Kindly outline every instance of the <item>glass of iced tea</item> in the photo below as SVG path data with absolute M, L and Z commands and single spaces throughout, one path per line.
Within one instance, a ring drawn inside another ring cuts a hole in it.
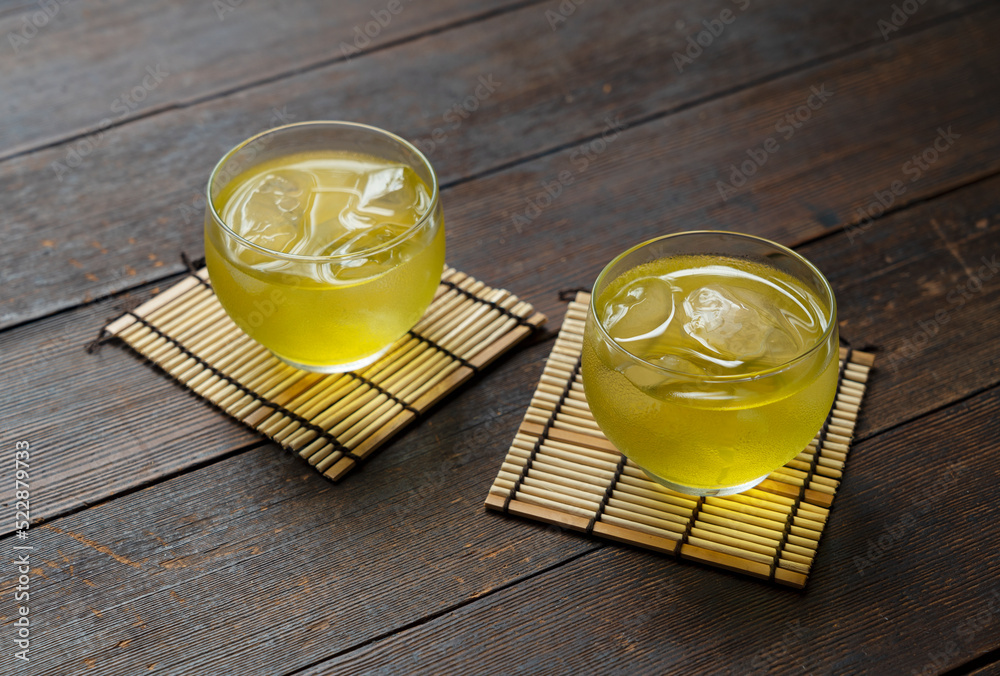
M 675 234 L 653 239 L 624 252 L 605 267 L 594 285 L 585 331 L 582 361 L 583 386 L 594 418 L 609 440 L 653 479 L 672 490 L 695 495 L 727 495 L 750 489 L 803 450 L 821 427 L 833 404 L 837 383 L 839 350 L 835 299 L 829 283 L 816 267 L 790 249 L 760 238 L 736 233 L 702 231 Z
M 206 261 L 214 291 L 228 314 L 247 334 L 288 364 L 302 369 L 330 373 L 357 369 L 374 361 L 419 320 L 433 298 L 444 267 L 445 235 L 436 174 L 425 156 L 410 143 L 386 131 L 357 123 L 316 121 L 292 124 L 267 131 L 244 141 L 221 159 L 209 178 L 205 230 Z

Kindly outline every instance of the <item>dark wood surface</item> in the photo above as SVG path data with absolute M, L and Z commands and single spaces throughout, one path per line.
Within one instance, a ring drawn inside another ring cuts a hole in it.
M 735 35 L 747 54 L 710 50 L 678 75 L 670 54 L 683 47 L 685 33 L 675 30 L 667 41 L 659 33 L 665 20 L 697 25 L 700 6 L 679 15 L 650 2 L 619 5 L 581 4 L 567 30 L 551 31 L 544 15 L 548 5 L 536 5 L 377 52 L 122 125 L 95 143 L 94 150 L 55 180 L 54 162 L 68 167 L 66 143 L 0 162 L 0 190 L 20 196 L 5 212 L 15 246 L 0 251 L 0 263 L 7 272 L 0 326 L 14 325 L 181 270 L 177 251 L 201 249 L 204 180 L 219 157 L 239 141 L 275 124 L 275 111 L 288 121 L 336 117 L 370 122 L 425 143 L 439 129 L 448 136 L 430 154 L 445 186 L 444 201 L 455 227 L 449 252 L 455 266 L 493 264 L 495 257 L 460 236 L 507 250 L 504 281 L 538 268 L 521 264 L 525 250 L 541 254 L 533 237 L 516 231 L 511 218 L 564 169 L 577 173 L 572 189 L 533 222 L 547 232 L 562 219 L 590 221 L 598 211 L 634 239 L 660 227 L 665 205 L 689 227 L 750 227 L 765 209 L 774 214 L 756 227 L 792 243 L 847 219 L 868 185 L 890 184 L 910 155 L 933 141 L 938 125 L 948 123 L 974 142 L 957 145 L 905 197 L 942 189 L 997 168 L 1000 154 L 986 143 L 995 124 L 997 63 L 967 52 L 969 41 L 987 42 L 998 13 L 982 12 L 896 38 L 891 47 L 872 42 L 871 28 L 878 16 L 870 4 L 856 1 L 843 32 L 823 30 L 805 46 L 791 45 L 783 7 L 745 15 L 748 26 Z M 720 201 L 715 181 L 728 177 L 728 166 L 774 134 L 775 121 L 806 102 L 812 85 L 844 88 L 780 149 L 770 170 L 725 204 Z M 444 116 L 491 74 L 500 85 L 456 130 Z M 607 116 L 629 127 L 615 143 L 584 166 L 574 152 L 604 131 Z M 808 201 L 785 194 L 791 176 L 803 181 L 801 188 L 820 193 Z M 927 106 L 955 97 L 957 109 L 928 119 Z M 607 252 L 599 252 L 582 279 L 592 278 Z M 759 55 L 762 36 L 775 36 L 774 50 Z M 815 19 L 821 26 L 844 10 L 832 9 Z M 820 198 L 832 189 L 844 203 L 827 204 Z M 157 157 L 136 174 L 136 157 Z M 913 80 L 906 74 L 930 68 L 927 80 Z M 884 95 L 890 82 L 900 89 L 892 98 Z M 844 165 L 836 163 L 840 152 L 850 153 Z M 867 40 L 854 36 L 867 26 Z M 958 106 L 971 99 L 982 106 Z
M 364 48 L 346 59 L 340 46 L 388 3 L 180 3 L 63 3 L 16 52 L 11 38 L 43 5 L 0 2 L 0 183 L 2 250 L 0 438 L 6 453 L 0 546 L 14 559 L 13 443 L 32 443 L 31 663 L 13 660 L 15 568 L 0 573 L 3 674 L 592 673 L 996 673 L 1000 654 L 1000 557 L 997 553 L 1000 274 L 988 280 L 984 260 L 1000 264 L 1000 12 L 994 3 L 929 0 L 883 40 L 891 4 L 744 0 L 644 2 L 407 2 Z M 551 347 L 551 331 L 502 360 L 337 486 L 114 346 L 89 356 L 82 349 L 107 319 L 177 280 L 180 251 L 201 251 L 201 188 L 214 161 L 240 139 L 281 122 L 319 118 L 367 121 L 422 143 L 442 177 L 450 264 L 531 300 L 557 326 L 563 312 L 557 290 L 589 285 L 604 263 L 625 247 L 661 233 L 709 227 L 751 232 L 794 246 L 827 274 L 837 293 L 842 336 L 878 354 L 851 459 L 807 589 L 800 593 L 483 511 L 482 504 Z M 724 200 L 716 184 L 771 136 L 780 144 L 757 174 Z M 672 55 L 726 8 L 736 19 L 680 73 Z M 169 75 L 99 137 L 95 134 L 115 103 L 159 63 Z M 833 93 L 788 139 L 775 123 L 807 101 L 813 86 Z M 497 85 L 459 125 L 443 116 L 491 75 Z M 917 176 L 905 164 L 948 129 L 959 137 Z M 873 221 L 858 214 L 898 179 L 907 190 Z M 537 215 L 527 205 L 566 170 L 573 180 Z M 580 154 L 606 131 L 609 119 L 623 129 L 583 165 Z M 90 141 L 94 148 L 65 171 L 57 167 Z

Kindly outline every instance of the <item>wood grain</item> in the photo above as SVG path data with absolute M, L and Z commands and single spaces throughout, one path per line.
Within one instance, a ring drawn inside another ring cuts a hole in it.
M 929 0 L 884 42 L 877 25 L 894 11 L 887 3 L 755 1 L 680 74 L 671 58 L 706 21 L 739 4 L 729 0 L 583 3 L 553 29 L 547 17 L 561 2 L 434 3 L 405 11 L 373 41 L 374 52 L 337 63 L 337 32 L 384 6 L 377 2 L 318 7 L 291 0 L 275 7 L 242 2 L 220 22 L 212 5 L 163 0 L 134 7 L 114 0 L 98 5 L 66 3 L 21 55 L 2 44 L 0 158 L 0 193 L 3 235 L 0 352 L 5 358 L 0 426 L 3 438 L 33 442 L 32 515 L 50 520 L 32 530 L 33 661 L 24 673 L 641 673 L 996 673 L 1000 634 L 996 508 L 1000 404 L 1000 276 L 991 276 L 1000 255 L 1000 43 L 1000 10 L 993 3 Z M 484 512 L 481 504 L 526 406 L 551 343 L 538 341 L 504 360 L 337 487 L 276 447 L 261 441 L 117 347 L 87 356 L 81 348 L 120 307 L 169 284 L 179 250 L 200 250 L 200 190 L 211 164 L 233 143 L 284 118 L 358 118 L 421 141 L 446 183 L 450 263 L 532 301 L 557 326 L 562 314 L 555 290 L 588 285 L 607 260 L 629 245 L 660 233 L 704 227 L 749 231 L 796 245 L 829 276 L 838 296 L 842 335 L 879 355 L 848 471 L 805 594 Z M 52 170 L 110 110 L 110 105 L 161 59 L 175 70 L 61 182 Z M 773 136 L 780 145 L 736 194 L 724 200 L 716 184 Z M 774 126 L 826 83 L 834 93 L 787 140 Z M 906 165 L 950 125 L 960 136 L 914 179 Z M 502 83 L 454 128 L 446 116 L 491 75 Z M 580 150 L 601 137 L 607 114 L 630 127 L 581 164 Z M 895 180 L 902 183 L 886 217 L 851 228 Z M 0 2 L 0 34 L 38 7 L 32 2 Z M 533 214 L 547 187 L 559 195 Z M 14 580 L 3 576 L 0 593 L 10 599 Z M 78 305 L 126 288 L 131 294 Z
M 1000 673 L 1000 662 L 992 661 L 1000 655 L 997 650 L 992 653 L 984 655 L 977 659 L 974 663 L 973 670 L 967 672 L 968 676 L 995 676 Z
M 857 345 L 878 348 L 879 361 L 856 432 L 863 438 L 1000 382 L 1000 356 L 991 346 L 1000 329 L 1000 276 L 984 281 L 981 292 L 962 294 L 981 265 L 980 256 L 1000 261 L 1000 177 L 990 179 L 883 219 L 852 241 L 841 231 L 799 249 L 829 277 L 838 299 L 842 335 Z M 48 518 L 85 503 L 97 501 L 238 449 L 256 439 L 239 426 L 155 372 L 121 348 L 107 345 L 98 355 L 86 355 L 81 347 L 94 337 L 104 320 L 117 314 L 121 301 L 107 300 L 0 333 L 0 351 L 19 366 L 8 381 L 0 425 L 14 435 L 30 435 L 47 455 L 40 502 L 33 516 Z M 578 271 L 557 266 L 546 271 L 548 288 L 535 290 L 528 298 L 558 323 L 563 311 L 555 290 L 579 283 Z M 515 407 L 526 405 L 537 379 L 537 371 L 513 380 L 505 364 L 487 382 Z M 444 426 L 463 429 L 464 424 L 450 405 L 433 414 Z M 516 358 L 515 364 L 535 363 L 539 373 L 548 348 L 546 344 Z M 488 282 L 504 273 L 504 258 L 479 276 Z M 603 257 L 610 259 L 622 244 L 615 240 L 603 240 Z M 938 325 L 938 334 L 922 343 L 922 323 Z M 150 292 L 148 288 L 127 299 L 134 304 Z M 946 322 L 939 325 L 936 311 L 947 311 Z M 953 302 L 956 292 L 964 300 L 961 307 Z M 0 524 L 6 533 L 13 524 Z M 503 447 L 507 438 L 493 441 Z
M 1000 177 L 995 177 L 893 215 L 850 237 L 842 231 L 797 249 L 824 272 L 836 292 L 841 336 L 855 346 L 877 352 L 876 373 L 870 380 L 856 435 L 864 438 L 1000 382 L 1000 352 L 990 347 L 1000 331 L 1000 199 Z
M 377 673 L 391 665 L 411 673 L 454 673 L 474 669 L 482 673 L 521 671 L 540 674 L 596 671 L 619 674 L 710 673 L 925 673 L 942 673 L 994 648 L 1000 639 L 1000 553 L 985 544 L 1000 535 L 990 496 L 1000 473 L 1000 457 L 982 452 L 983 444 L 999 444 L 1000 391 L 993 389 L 960 405 L 893 430 L 853 448 L 845 482 L 821 545 L 808 590 L 799 594 L 627 548 L 609 546 L 423 624 L 302 672 L 309 675 L 329 673 Z M 524 522 L 521 531 L 534 533 L 538 524 Z
M 652 63 L 661 47 L 684 51 L 688 40 L 727 7 L 741 17 L 695 61 L 681 66 L 688 83 L 723 62 L 739 77 L 754 77 L 765 63 L 790 65 L 852 44 L 882 37 L 876 22 L 885 14 L 884 8 L 858 3 L 838 6 L 830 1 L 808 8 L 767 0 L 757 2 L 745 14 L 730 2 L 707 2 L 699 7 L 677 0 L 661 3 L 619 3 L 615 13 L 608 7 L 581 7 L 562 18 L 558 2 L 464 2 L 436 0 L 411 8 L 409 0 L 401 0 L 397 12 L 387 14 L 388 0 L 376 3 L 349 0 L 332 5 L 285 0 L 276 16 L 274 8 L 263 3 L 228 0 L 210 4 L 179 0 L 166 0 L 138 5 L 117 0 L 85 8 L 67 2 L 48 7 L 48 18 L 36 14 L 43 6 L 25 1 L 0 10 L 0 33 L 6 37 L 1 56 L 10 67 L 0 71 L 0 91 L 9 92 L 0 106 L 7 124 L 0 131 L 0 158 L 100 129 L 101 121 L 109 117 L 115 124 L 275 81 L 304 70 L 320 68 L 345 58 L 356 59 L 374 50 L 397 50 L 397 44 L 525 7 L 521 29 L 539 28 L 524 35 L 524 42 L 570 33 L 586 39 L 597 14 L 603 22 L 619 18 L 646 23 L 644 53 L 636 56 Z M 905 32 L 976 5 L 973 0 L 930 0 L 906 23 Z M 142 86 L 150 67 L 168 74 L 151 88 Z M 811 24 L 809 43 L 803 43 L 789 26 Z M 527 105 L 541 104 L 537 91 Z M 627 88 L 639 83 L 634 78 L 622 84 Z M 129 97 L 135 86 L 147 91 Z M 233 45 L 251 45 L 254 49 L 233 49 Z M 574 83 L 567 81 L 565 91 L 575 91 Z M 678 80 L 665 83 L 669 89 L 677 88 Z M 677 73 L 669 52 L 670 73 Z M 445 75 L 458 64 L 450 63 Z
M 413 139 L 426 149 L 446 184 L 561 147 L 563 151 L 445 192 L 450 250 L 477 264 L 498 254 L 511 257 L 511 276 L 531 270 L 516 263 L 538 244 L 530 233 L 564 224 L 570 229 L 560 242 L 586 254 L 587 245 L 574 231 L 584 219 L 599 217 L 595 232 L 618 230 L 623 242 L 662 227 L 664 217 L 677 226 L 753 227 L 758 222 L 786 243 L 840 224 L 853 205 L 898 172 L 901 162 L 933 140 L 936 125 L 951 123 L 968 138 L 977 135 L 985 141 L 957 146 L 907 198 L 912 200 L 995 168 L 997 155 L 988 141 L 996 119 L 985 112 L 998 94 L 986 84 L 995 79 L 995 47 L 988 37 L 997 22 L 996 12 L 978 12 L 804 72 L 645 124 L 640 122 L 874 39 L 881 8 L 854 0 L 849 11 L 841 3 L 768 11 L 766 4 L 732 24 L 729 41 L 705 51 L 689 70 L 677 74 L 670 56 L 685 45 L 689 29 L 663 35 L 663 24 L 698 26 L 700 14 L 733 4 L 718 0 L 711 6 L 674 2 L 581 5 L 568 24 L 552 32 L 542 6 L 533 6 L 395 47 L 118 127 L 72 170 L 53 180 L 53 163 L 65 163 L 68 147 L 61 145 L 0 163 L 0 186 L 6 246 L 0 257 L 7 288 L 0 305 L 0 326 L 9 326 L 179 271 L 177 252 L 202 250 L 203 185 L 212 166 L 235 143 L 284 119 L 341 118 L 370 122 Z M 754 180 L 753 190 L 722 205 L 715 186 L 731 165 L 774 132 L 775 120 L 807 102 L 811 86 L 826 82 L 842 87 L 839 94 L 771 160 L 769 173 Z M 511 219 L 563 172 L 570 171 L 575 182 L 526 232 L 517 233 Z M 576 143 L 607 131 L 609 118 L 631 126 L 579 176 Z M 805 22 L 807 13 L 820 29 L 805 43 L 792 37 L 786 21 Z M 944 98 L 955 112 L 927 115 L 928 108 Z M 914 25 L 935 14 L 929 6 L 913 18 Z M 903 76 L 915 68 L 926 72 L 919 82 Z M 808 205 L 794 195 L 817 193 Z M 848 174 L 838 175 L 842 155 Z
M 875 47 L 626 131 L 586 162 L 579 148 L 568 149 L 456 187 L 446 195 L 450 221 L 464 224 L 452 234 L 452 265 L 476 271 L 498 256 L 511 262 L 497 280 L 503 286 L 516 281 L 521 294 L 547 310 L 534 296 L 550 289 L 554 278 L 565 280 L 567 287 L 588 286 L 614 254 L 657 235 L 695 229 L 719 229 L 755 233 L 791 246 L 860 221 L 858 209 L 866 209 L 898 181 L 903 193 L 892 196 L 892 209 L 937 195 L 1000 170 L 1000 149 L 986 151 L 1000 142 L 1000 119 L 985 110 L 1000 109 L 1000 90 L 988 83 L 1000 79 L 1000 48 L 989 34 L 1000 25 L 1000 11 L 993 9 Z M 747 152 L 760 153 L 769 137 L 780 145 L 735 196 L 723 201 L 716 184 L 730 180 L 734 163 L 751 162 Z M 807 102 L 812 88 L 825 85 L 834 95 L 786 141 L 775 129 L 785 115 Z M 941 127 L 962 135 L 924 170 L 907 164 L 934 144 Z M 561 187 L 558 198 L 549 199 L 545 185 Z M 980 50 L 999 53 L 982 59 L 970 56 Z M 570 181 L 558 186 L 560 173 Z
M 124 347 L 105 345 L 97 354 L 87 355 L 82 347 L 95 337 L 101 318 L 115 312 L 109 301 L 71 311 L 0 334 L 0 353 L 24 361 L 5 383 L 5 404 L 0 411 L 0 425 L 5 438 L 28 439 L 41 470 L 32 485 L 34 499 L 33 519 L 43 519 L 99 501 L 259 442 L 261 438 L 159 372 Z M 478 378 L 486 382 L 460 388 L 462 405 L 448 407 L 445 423 L 433 432 L 435 439 L 460 435 L 502 414 L 516 416 L 530 398 L 531 384 L 545 355 L 546 345 L 514 348 L 515 357 L 502 356 L 496 365 L 502 368 L 509 358 L 513 363 L 500 376 L 492 365 Z M 394 441 L 386 451 L 395 454 L 400 443 L 429 444 L 429 429 L 419 423 L 402 437 L 417 435 L 410 442 Z M 379 472 L 366 467 L 357 472 L 366 475 Z M 3 533 L 11 533 L 12 524 L 2 524 Z M 72 374 L 71 378 L 57 378 L 59 374 Z M 438 419 L 437 408 L 428 413 Z M 298 460 L 310 472 L 316 472 Z
M 37 566 L 47 586 L 62 593 L 43 595 L 34 610 L 38 622 L 49 628 L 39 645 L 38 673 L 74 673 L 91 659 L 102 672 L 133 672 L 154 663 L 166 673 L 211 673 L 225 666 L 248 674 L 286 672 L 482 595 L 486 598 L 325 666 L 340 673 L 379 667 L 384 659 L 413 671 L 446 671 L 474 661 L 485 672 L 516 663 L 533 673 L 580 668 L 580 664 L 620 664 L 636 672 L 680 666 L 702 672 L 751 663 L 759 652 L 789 671 L 813 660 L 839 673 L 873 663 L 894 672 L 919 666 L 962 621 L 977 615 L 1000 571 L 1000 555 L 984 544 L 999 535 L 987 496 L 1000 470 L 997 455 L 981 452 L 982 444 L 997 444 L 1000 393 L 995 389 L 948 410 L 894 429 L 853 449 L 851 470 L 821 548 L 809 590 L 805 595 L 615 546 L 547 572 L 547 568 L 597 548 L 586 540 L 534 524 L 485 513 L 478 504 L 490 481 L 487 467 L 500 461 L 487 439 L 513 430 L 484 429 L 487 447 L 461 439 L 428 443 L 400 463 L 387 463 L 368 480 L 330 486 L 270 445 L 32 530 L 33 544 L 46 554 Z M 997 638 L 993 630 L 977 632 L 949 664 L 973 657 Z M 798 618 L 804 637 L 772 651 L 788 624 Z M 193 651 L 184 637 L 191 626 L 199 627 L 199 650 Z M 939 573 L 944 564 L 963 585 L 949 584 Z M 906 638 L 908 650 L 900 652 L 885 635 Z M 538 577 L 497 593 L 489 592 L 530 575 Z M 886 531 L 894 534 L 881 550 L 870 549 Z M 870 567 L 857 561 L 877 557 Z
M 496 412 L 507 403 L 482 386 L 449 408 L 467 417 L 464 430 L 431 420 L 336 487 L 274 445 L 267 445 L 32 530 L 34 578 L 42 591 L 32 606 L 32 621 L 47 628 L 33 645 L 30 674 L 83 674 L 92 663 L 95 673 L 262 674 L 286 673 L 394 628 L 512 583 L 595 546 L 590 543 L 542 529 L 526 534 L 501 519 L 486 519 L 479 504 L 500 455 L 495 439 L 508 437 L 517 425 L 517 414 Z M 12 595 L 10 577 L 0 582 L 0 594 Z M 0 621 L 11 622 L 10 607 L 4 607 Z
M 67 2 L 45 3 L 25 2 L 0 13 L 3 68 L 0 72 L 0 90 L 5 93 L 0 107 L 5 123 L 0 129 L 0 156 L 4 157 L 42 145 L 56 143 L 73 136 L 98 132 L 104 119 L 119 125 L 140 117 L 263 82 L 345 57 L 344 42 L 351 57 L 395 42 L 525 4 L 521 2 L 434 0 L 413 5 L 407 0 L 394 4 L 395 14 L 388 11 L 388 1 L 343 0 L 336 3 L 316 3 L 305 0 L 285 0 L 278 8 L 267 3 L 224 0 L 215 3 L 181 0 L 135 3 L 116 0 L 93 5 Z M 150 78 L 149 67 L 160 77 Z

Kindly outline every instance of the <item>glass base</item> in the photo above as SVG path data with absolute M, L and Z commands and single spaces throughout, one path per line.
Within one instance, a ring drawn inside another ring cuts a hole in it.
M 657 476 L 643 469 L 643 471 L 650 479 L 663 486 L 677 492 L 685 494 L 704 497 L 713 496 L 725 496 L 737 494 L 750 489 L 756 486 L 769 476 L 770 472 L 758 478 L 745 483 L 734 486 L 715 489 L 704 489 L 685 486 L 668 481 Z
M 318 373 L 330 374 L 354 371 L 367 366 L 373 363 L 386 354 L 392 346 L 391 344 L 373 354 L 352 362 L 329 365 L 316 365 L 299 363 L 272 352 L 281 361 L 297 369 Z

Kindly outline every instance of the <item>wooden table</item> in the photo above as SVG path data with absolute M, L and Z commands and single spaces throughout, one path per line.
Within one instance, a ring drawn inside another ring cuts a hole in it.
M 634 673 L 1000 674 L 1000 521 L 997 517 L 1000 380 L 1000 5 L 969 0 L 780 2 L 775 0 L 551 1 L 160 2 L 0 3 L 0 226 L 3 494 L 0 651 L 4 674 Z M 602 265 L 625 247 L 662 233 L 707 228 L 747 231 L 793 246 L 824 270 L 836 289 L 842 336 L 878 355 L 850 461 L 806 591 L 800 592 L 484 511 L 482 503 L 526 407 L 555 333 L 550 331 L 502 361 L 336 486 L 121 350 L 82 351 L 106 319 L 176 281 L 183 269 L 178 253 L 202 251 L 203 186 L 214 162 L 237 141 L 278 123 L 347 118 L 386 128 L 421 143 L 442 177 L 450 265 L 529 299 L 558 326 L 565 308 L 556 291 L 591 284 Z M 30 663 L 15 659 L 18 576 L 14 546 L 30 543 Z M 25 540 L 15 538 L 14 454 L 21 440 L 30 441 L 30 529 Z

